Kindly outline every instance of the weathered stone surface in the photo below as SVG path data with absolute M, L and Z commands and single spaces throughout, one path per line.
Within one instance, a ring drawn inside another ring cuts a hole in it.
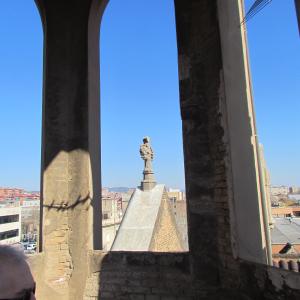
M 284 299 L 297 299 L 300 295 L 299 275 L 298 274 L 258 264 L 235 260 L 233 262 L 235 266 L 235 271 L 231 268 L 225 269 L 224 279 L 222 285 L 209 285 L 204 281 L 200 282 L 193 276 L 189 269 L 189 253 L 168 253 L 170 254 L 139 252 L 114 252 L 107 254 L 98 252 L 91 255 L 91 260 L 101 262 L 100 272 L 91 273 L 86 286 L 86 292 L 85 297 L 96 297 L 97 288 L 101 299 L 131 299 L 131 297 L 143 297 L 146 299 L 192 299 L 231 300 Z M 239 276 L 234 276 L 236 271 Z M 98 259 L 92 256 L 102 257 Z
M 68 1 L 36 0 L 42 20 L 44 32 L 44 62 L 42 164 L 41 185 L 42 222 L 40 242 L 40 248 L 44 253 L 43 259 L 44 267 L 43 272 L 37 276 L 38 298 L 43 299 L 82 299 L 83 295 L 88 266 L 87 254 L 89 250 L 101 249 L 101 206 L 99 193 L 101 189 L 99 163 L 100 159 L 99 104 L 99 35 L 100 19 L 107 1 L 101 0 L 79 0 L 73 3 Z M 38 286 L 48 286 L 41 291 Z
M 192 258 L 192 271 L 198 276 L 209 282 L 218 283 L 218 267 L 220 259 L 217 238 L 222 238 L 218 233 L 218 226 L 217 211 L 215 203 L 215 189 L 222 187 L 227 188 L 225 169 L 222 173 L 219 166 L 224 159 L 224 155 L 219 155 L 219 147 L 223 145 L 223 132 L 219 115 L 219 99 L 220 73 L 222 66 L 219 32 L 216 5 L 216 1 L 203 1 L 199 2 L 189 1 L 175 1 L 176 22 L 179 62 L 189 63 L 185 66 L 179 66 L 179 70 L 185 70 L 183 74 L 179 74 L 180 80 L 180 91 L 181 113 L 183 124 L 183 134 L 186 182 L 186 193 L 188 201 L 188 221 L 189 245 Z M 215 164 L 218 164 L 216 176 Z
M 176 223 L 166 191 L 164 191 L 154 229 L 152 236 L 151 243 L 149 249 L 150 251 L 161 252 L 178 252 L 183 251 L 183 242 L 180 235 L 179 230 Z

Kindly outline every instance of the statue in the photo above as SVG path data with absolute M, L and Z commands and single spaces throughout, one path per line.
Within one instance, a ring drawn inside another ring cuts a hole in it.
M 152 161 L 154 157 L 154 153 L 151 147 L 150 142 L 150 138 L 148 137 L 144 137 L 143 139 L 143 143 L 140 147 L 140 153 L 141 157 L 144 161 L 144 170 L 151 171 L 152 171 Z
M 146 190 L 151 190 L 156 184 L 154 177 L 154 173 L 152 169 L 152 161 L 154 157 L 154 153 L 151 147 L 150 142 L 150 138 L 146 136 L 146 137 L 143 138 L 143 143 L 140 147 L 140 153 L 141 157 L 144 161 L 143 181 L 141 183 L 141 189 L 145 191 Z

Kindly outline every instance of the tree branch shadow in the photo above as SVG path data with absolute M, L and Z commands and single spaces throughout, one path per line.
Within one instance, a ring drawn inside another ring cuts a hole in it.
M 88 200 L 92 201 L 92 197 L 91 199 L 90 194 L 89 192 L 84 198 L 81 198 L 81 195 L 79 195 L 74 203 L 70 204 L 69 203 L 71 202 L 65 201 L 61 201 L 59 204 L 55 203 L 55 200 L 52 201 L 51 204 L 45 204 L 42 206 L 48 210 L 65 211 L 69 210 L 73 210 L 79 205 L 84 205 Z

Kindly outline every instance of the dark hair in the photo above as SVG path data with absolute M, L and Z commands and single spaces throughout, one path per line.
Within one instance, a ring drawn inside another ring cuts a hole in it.
M 25 289 L 19 293 L 22 295 L 16 298 L 2 299 L 0 299 L 1 300 L 30 300 L 31 298 L 32 293 L 35 294 L 36 286 L 35 282 L 33 288 Z

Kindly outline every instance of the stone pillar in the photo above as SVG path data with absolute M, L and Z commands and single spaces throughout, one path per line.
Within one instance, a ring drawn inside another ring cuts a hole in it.
M 100 20 L 106 4 L 107 0 L 77 0 L 73 1 L 49 0 L 36 0 L 37 5 L 40 12 L 44 31 L 44 72 L 43 97 L 42 152 L 41 181 L 42 208 L 40 246 L 44 256 L 43 277 L 44 290 L 53 291 L 42 297 L 44 299 L 83 299 L 83 293 L 87 271 L 87 254 L 89 250 L 100 249 L 102 245 L 101 228 L 100 138 L 99 81 L 99 34 Z
M 143 174 L 143 180 L 141 182 L 141 188 L 143 191 L 147 191 L 152 189 L 156 186 L 156 182 L 154 177 L 154 173 L 152 169 L 144 169 Z
M 243 1 L 203 0 L 175 0 L 176 26 L 177 32 L 181 114 L 183 126 L 183 134 L 188 220 L 189 244 L 192 262 L 192 270 L 196 278 L 212 283 L 219 280 L 221 271 L 232 268 L 233 272 L 236 265 L 234 258 L 238 257 L 258 262 L 266 262 L 263 226 L 261 215 L 259 177 L 258 177 L 255 124 L 252 103 L 245 34 L 240 26 L 242 5 Z
M 175 7 L 178 51 L 181 115 L 182 119 L 184 152 L 186 188 L 188 219 L 189 248 L 190 250 L 192 271 L 195 277 L 214 284 L 218 281 L 218 266 L 219 262 L 218 239 L 218 220 L 219 216 L 216 207 L 215 194 L 219 189 L 226 198 L 226 180 L 224 172 L 224 148 L 222 139 L 224 131 L 220 125 L 219 102 L 219 91 L 221 83 L 220 73 L 222 65 L 216 1 L 212 0 L 195 1 L 191 0 L 175 0 Z M 219 172 L 216 178 L 216 168 Z

